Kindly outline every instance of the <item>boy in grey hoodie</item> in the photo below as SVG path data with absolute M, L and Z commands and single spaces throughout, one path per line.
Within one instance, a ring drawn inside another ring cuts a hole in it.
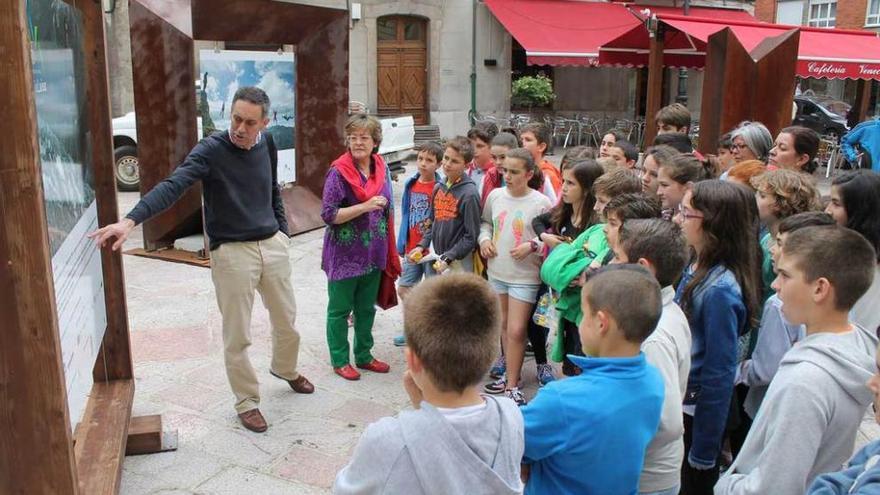
M 467 138 L 459 136 L 446 141 L 442 165 L 445 179 L 434 186 L 431 205 L 431 222 L 418 246 L 411 251 L 409 255 L 426 250 L 432 245 L 439 258 L 432 266 L 436 273 L 442 273 L 451 268 L 455 271 L 473 272 L 473 255 L 477 245 L 481 222 L 480 197 L 476 185 L 465 172 L 466 165 L 473 159 L 473 146 Z
M 520 464 L 524 450 L 522 417 L 517 406 L 508 399 L 480 395 L 479 386 L 493 361 L 500 334 L 500 315 L 496 296 L 483 279 L 472 274 L 454 273 L 443 277 L 434 277 L 416 286 L 404 302 L 404 324 L 407 346 L 405 351 L 408 368 L 404 376 L 404 386 L 416 410 L 403 412 L 395 418 L 385 418 L 367 427 L 348 465 L 338 473 L 333 489 L 335 494 L 497 494 L 502 495 L 522 493 L 523 487 L 520 477 Z
M 875 363 L 873 357 L 877 342 L 876 337 L 849 321 L 849 310 L 871 285 L 876 257 L 873 247 L 859 234 L 845 227 L 805 227 L 789 234 L 777 262 L 777 277 L 772 284 L 782 302 L 783 315 L 791 324 L 805 324 L 806 337 L 785 354 L 752 427 L 736 460 L 714 487 L 715 494 L 802 494 L 818 474 L 838 469 L 851 455 L 857 429 L 872 396 L 864 385 L 874 372 Z
M 861 448 L 838 472 L 828 473 L 818 476 L 810 487 L 806 495 L 880 495 L 880 440 L 875 440 Z M 875 419 L 880 425 L 880 352 L 878 352 L 877 367 L 867 386 L 873 395 L 873 406 Z

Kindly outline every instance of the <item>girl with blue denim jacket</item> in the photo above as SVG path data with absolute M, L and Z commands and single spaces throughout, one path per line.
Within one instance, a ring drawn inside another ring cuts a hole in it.
M 737 344 L 739 337 L 755 326 L 760 315 L 761 286 L 757 207 L 753 193 L 742 186 L 717 180 L 697 182 L 683 197 L 676 218 L 692 250 L 691 263 L 685 270 L 676 291 L 676 302 L 685 310 L 692 332 L 692 348 L 691 367 L 683 410 L 685 414 L 685 461 L 682 468 L 682 495 L 711 494 L 719 473 L 718 462 L 733 391 L 737 362 Z

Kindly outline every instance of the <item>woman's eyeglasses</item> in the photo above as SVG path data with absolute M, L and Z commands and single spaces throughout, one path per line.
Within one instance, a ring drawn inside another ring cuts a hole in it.
M 695 211 L 685 207 L 683 204 L 679 204 L 677 211 L 681 218 L 686 219 L 700 219 L 704 218 L 702 214 L 695 213 Z

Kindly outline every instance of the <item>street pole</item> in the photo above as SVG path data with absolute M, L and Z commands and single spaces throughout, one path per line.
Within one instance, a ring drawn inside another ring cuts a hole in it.
M 477 25 L 476 21 L 477 11 L 477 0 L 473 0 L 472 5 L 472 54 L 470 79 L 471 101 L 469 116 L 469 123 L 472 127 L 475 123 L 476 109 L 476 94 L 477 90 L 476 83 L 477 79 L 476 68 L 476 60 L 477 56 L 476 43 L 476 29 Z
M 686 68 L 679 68 L 678 83 L 678 89 L 676 98 L 676 102 L 680 103 L 686 106 L 688 101 L 687 90 L 688 72 Z M 684 0 L 683 13 L 685 16 L 689 16 L 690 0 Z

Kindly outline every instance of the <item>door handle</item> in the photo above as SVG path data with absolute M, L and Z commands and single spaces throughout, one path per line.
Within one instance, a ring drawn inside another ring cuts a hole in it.
M 391 125 L 391 127 L 397 127 L 398 125 L 396 122 L 392 122 Z

